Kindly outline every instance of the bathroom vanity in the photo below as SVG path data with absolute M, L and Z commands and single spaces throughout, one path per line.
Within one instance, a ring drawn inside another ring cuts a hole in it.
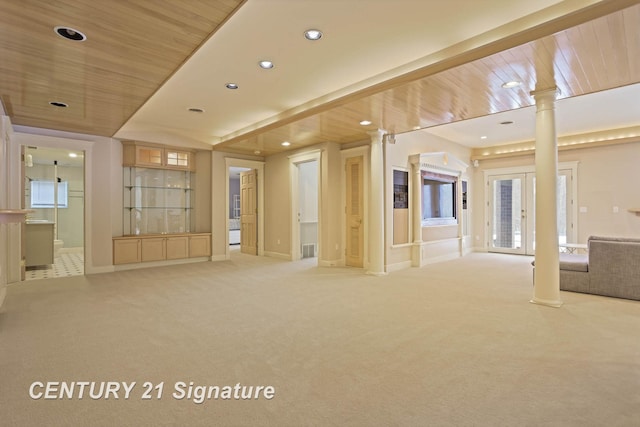
M 54 223 L 42 221 L 26 221 L 26 267 L 49 265 L 54 264 Z

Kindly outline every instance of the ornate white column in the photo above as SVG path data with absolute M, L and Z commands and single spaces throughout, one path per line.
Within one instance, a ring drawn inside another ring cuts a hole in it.
M 535 228 L 536 232 L 534 296 L 530 302 L 559 308 L 562 304 L 559 293 L 559 252 L 557 222 L 557 192 L 558 152 L 555 121 L 555 101 L 559 89 L 555 87 L 547 90 L 535 91 L 531 93 L 536 102 L 536 142 L 535 157 L 536 187 Z
M 378 275 L 385 275 L 384 256 L 385 252 L 384 237 L 384 172 L 383 139 L 384 131 L 380 129 L 368 133 L 371 137 L 370 164 L 370 171 L 369 202 L 368 217 L 369 223 L 368 227 L 369 259 L 367 274 Z
M 420 165 L 420 155 L 413 155 L 410 159 L 412 168 L 411 173 L 411 205 L 413 245 L 412 250 L 412 266 L 419 267 L 422 265 L 422 179 Z

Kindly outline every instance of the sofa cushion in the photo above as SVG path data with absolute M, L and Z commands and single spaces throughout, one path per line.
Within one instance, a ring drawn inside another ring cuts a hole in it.
M 561 270 L 583 272 L 588 272 L 588 261 L 589 263 L 588 255 L 584 254 L 575 254 L 559 253 L 559 269 Z M 530 264 L 535 267 L 535 258 Z
M 584 254 L 572 254 L 560 253 L 559 256 L 559 264 L 560 270 L 564 270 L 580 272 L 589 272 L 589 259 L 588 255 Z

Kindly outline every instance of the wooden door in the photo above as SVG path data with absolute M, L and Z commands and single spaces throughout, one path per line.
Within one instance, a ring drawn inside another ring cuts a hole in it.
M 257 255 L 257 249 L 257 173 L 256 169 L 240 173 L 240 193 L 241 197 L 240 203 L 241 249 L 242 253 Z
M 345 262 L 347 266 L 359 267 L 363 267 L 364 250 L 363 201 L 363 156 L 348 158 L 346 161 L 346 221 L 347 226 L 346 235 L 346 258 Z

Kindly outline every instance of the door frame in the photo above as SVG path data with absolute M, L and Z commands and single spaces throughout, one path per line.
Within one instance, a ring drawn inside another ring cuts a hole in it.
M 93 256 L 93 220 L 90 208 L 93 202 L 93 191 L 91 191 L 93 184 L 92 174 L 94 162 L 93 149 L 94 144 L 101 143 L 90 139 L 82 140 L 72 140 L 33 134 L 19 134 L 19 139 L 16 146 L 20 162 L 24 163 L 25 159 L 21 157 L 22 147 L 35 147 L 78 152 L 83 153 L 83 241 L 83 275 L 107 272 L 112 270 L 99 267 L 94 267 L 92 262 Z M 24 176 L 27 172 L 20 170 L 18 184 L 16 188 L 20 193 L 20 206 L 23 206 L 24 200 Z M 18 268 L 18 273 L 21 277 L 22 266 L 21 263 Z M 20 243 L 21 250 L 17 257 L 22 257 L 22 243 Z M 122 215 L 120 210 L 119 214 L 121 221 Z M 122 174 L 118 177 L 122 180 Z M 24 166 L 21 164 L 20 169 Z
M 526 255 L 529 244 L 529 232 L 532 227 L 528 218 L 529 208 L 528 210 L 529 194 L 528 187 L 531 181 L 528 177 L 528 173 L 521 173 L 499 174 L 488 176 L 488 188 L 489 196 L 487 200 L 487 211 L 488 215 L 487 228 L 487 248 L 489 252 L 507 253 L 512 254 Z M 519 215 L 521 215 L 520 230 L 521 241 L 519 247 L 500 247 L 496 248 L 492 247 L 492 240 L 493 234 L 492 229 L 495 225 L 493 222 L 493 216 L 495 208 L 494 204 L 495 202 L 492 189 L 496 181 L 509 181 L 520 180 L 521 184 L 520 199 L 520 204 L 521 210 Z
M 230 157 L 226 157 L 225 160 L 225 224 L 225 259 L 231 259 L 229 243 L 229 213 L 229 167 L 237 167 L 257 170 L 257 199 L 258 215 L 257 220 L 258 232 L 257 236 L 258 240 L 258 256 L 264 256 L 264 167 L 265 161 L 248 160 Z
M 484 250 L 488 251 L 490 247 L 490 239 L 489 226 L 492 213 L 490 210 L 491 189 L 489 180 L 491 176 L 500 175 L 509 175 L 535 173 L 535 165 L 504 168 L 486 169 L 483 171 L 484 193 L 484 215 L 483 219 L 484 239 Z M 572 199 L 570 203 L 571 209 L 572 226 L 570 231 L 567 232 L 568 239 L 575 242 L 579 234 L 578 207 L 579 206 L 578 199 L 578 161 L 558 163 L 558 171 L 563 170 L 571 170 L 572 175 L 571 190 L 571 195 Z
M 300 249 L 300 225 L 297 219 L 299 208 L 299 171 L 298 166 L 303 163 L 317 161 L 317 180 L 318 186 L 317 190 L 318 204 L 318 221 L 317 238 L 318 242 L 317 255 L 317 261 L 319 266 L 322 252 L 322 211 L 323 211 L 321 191 L 322 175 L 322 150 L 318 149 L 312 151 L 288 156 L 290 164 L 291 219 L 291 260 L 300 260 L 302 256 Z

